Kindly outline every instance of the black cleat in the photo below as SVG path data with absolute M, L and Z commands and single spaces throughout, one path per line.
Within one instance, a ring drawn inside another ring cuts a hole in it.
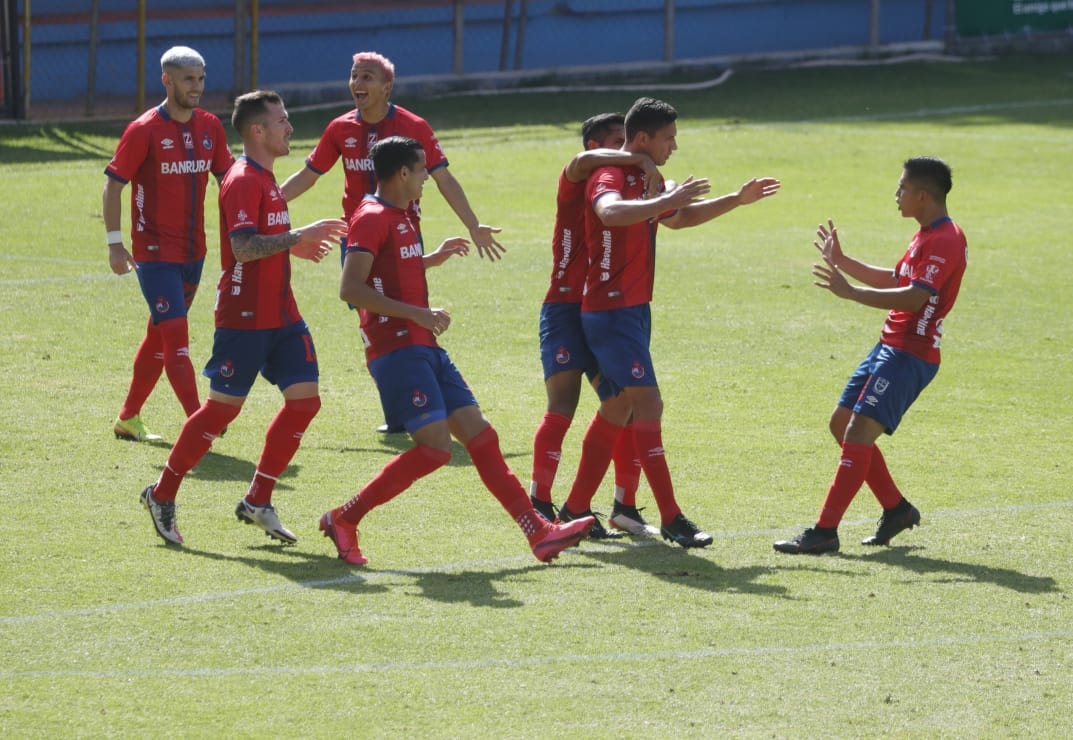
M 705 547 L 711 544 L 713 540 L 711 535 L 702 531 L 690 520 L 680 513 L 674 518 L 670 524 L 662 525 L 660 531 L 664 539 L 674 542 L 685 548 L 694 548 Z
M 840 545 L 836 529 L 822 529 L 817 527 L 805 529 L 801 534 L 789 540 L 775 542 L 773 546 L 776 551 L 789 554 L 812 554 L 816 555 L 828 552 L 838 552 Z
M 557 517 L 558 521 L 564 523 L 588 517 L 592 517 L 594 522 L 591 530 L 588 535 L 588 539 L 616 539 L 624 536 L 623 532 L 607 530 L 597 518 L 603 515 L 596 514 L 590 510 L 575 514 L 569 511 L 565 504 L 559 509 Z
M 557 514 L 555 505 L 550 501 L 543 501 L 531 495 L 530 500 L 537 513 L 550 523 L 553 523 L 556 519 Z
M 883 546 L 888 545 L 891 539 L 901 532 L 919 525 L 921 518 L 920 512 L 904 498 L 897 506 L 889 510 L 884 510 L 878 522 L 877 529 L 874 535 L 861 541 L 863 545 L 874 546 Z

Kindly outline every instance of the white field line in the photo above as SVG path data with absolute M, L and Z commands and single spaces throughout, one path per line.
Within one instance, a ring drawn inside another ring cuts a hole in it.
M 502 667 L 517 667 L 592 662 L 595 656 L 583 654 L 561 654 L 515 658 L 488 658 L 469 660 L 417 662 L 397 661 L 331 666 L 276 666 L 173 669 L 0 671 L 0 681 L 40 678 L 53 679 L 66 677 L 131 679 L 141 677 L 218 677 L 258 675 L 328 675 L 409 671 L 422 673 L 434 670 L 469 670 Z M 839 653 L 867 651 L 887 651 L 897 649 L 960 647 L 993 644 L 1019 644 L 1073 639 L 1073 631 L 1062 631 L 942 637 L 913 640 L 812 644 L 796 646 L 751 646 L 674 651 L 599 653 L 599 659 L 604 662 L 641 662 L 706 659 L 729 657 L 757 657 L 822 653 Z
M 212 592 L 137 602 L 120 603 L 97 607 L 36 614 L 0 617 L 0 625 L 9 625 L 98 616 L 128 611 L 153 610 L 163 607 L 206 603 L 277 592 L 306 590 L 343 585 L 350 583 L 370 583 L 394 577 L 416 577 L 431 573 L 461 573 L 468 570 L 510 567 L 520 563 L 532 563 L 531 555 L 527 554 L 501 558 L 451 563 L 423 568 L 378 570 L 373 572 L 351 573 L 337 578 L 290 582 L 255 588 Z M 935 513 L 925 512 L 926 519 L 978 517 L 993 514 L 1006 514 L 1066 508 L 1073 508 L 1073 501 L 989 507 L 967 510 L 953 510 Z M 798 530 L 808 524 L 797 524 L 774 529 L 713 533 L 713 538 L 725 540 L 777 536 Z M 584 547 L 629 548 L 642 548 L 663 545 L 658 539 L 603 546 L 597 543 L 585 543 Z M 849 527 L 874 524 L 873 519 L 842 522 Z M 585 557 L 581 552 L 567 550 L 562 557 Z

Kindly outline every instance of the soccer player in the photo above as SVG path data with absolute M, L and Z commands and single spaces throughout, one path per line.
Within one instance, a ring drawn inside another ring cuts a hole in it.
M 162 539 L 173 545 L 184 541 L 177 527 L 174 502 L 180 482 L 209 449 L 214 439 L 238 414 L 258 374 L 280 388 L 285 403 L 268 427 L 262 453 L 246 496 L 238 503 L 235 513 L 239 520 L 263 529 L 270 538 L 293 544 L 297 537 L 281 524 L 271 502 L 274 487 L 298 448 L 304 432 L 320 408 L 317 359 L 310 331 L 300 314 L 290 285 L 291 256 L 319 262 L 345 233 L 345 222 L 331 218 L 292 230 L 286 201 L 271 171 L 276 159 L 289 153 L 292 129 L 282 98 L 272 91 L 255 91 L 237 97 L 231 121 L 243 140 L 243 153 L 222 180 L 219 198 L 222 274 L 217 287 L 216 326 L 213 353 L 203 372 L 210 380 L 209 398 L 185 423 L 157 483 L 145 487 L 140 497 Z
M 414 138 L 392 136 L 379 141 L 371 150 L 378 185 L 374 195 L 367 195 L 355 210 L 349 226 L 339 298 L 359 308 L 366 357 L 389 422 L 404 425 L 416 445 L 394 458 L 347 503 L 322 515 L 319 527 L 334 543 L 341 560 L 361 566 L 369 560 L 360 550 L 358 525 L 367 512 L 388 501 L 450 460 L 452 435 L 465 446 L 484 484 L 521 528 L 538 560 L 549 561 L 587 535 L 595 520 L 588 516 L 567 524 L 551 524 L 535 511 L 521 484 L 502 457 L 497 434 L 477 405 L 476 399 L 436 337 L 448 329 L 452 317 L 446 309 L 429 307 L 426 268 L 443 262 L 453 254 L 467 254 L 469 242 L 463 238 L 448 239 L 426 256 L 419 228 L 407 205 L 420 197 L 428 173 L 423 145 Z
M 448 161 L 432 129 L 423 118 L 391 102 L 390 97 L 395 79 L 395 68 L 390 60 L 376 52 L 360 52 L 353 55 L 349 86 L 356 110 L 345 113 L 330 122 L 303 167 L 285 180 L 282 187 L 288 201 L 292 201 L 307 190 L 342 157 L 344 166 L 345 180 L 342 203 L 344 219 L 348 221 L 365 195 L 375 191 L 377 181 L 369 150 L 379 140 L 395 134 L 419 140 L 425 152 L 428 169 L 441 194 L 466 228 L 480 255 L 492 261 L 499 259 L 504 249 L 494 236 L 502 229 L 482 224 L 474 212 L 460 183 L 449 170 Z M 385 423 L 377 430 L 386 433 L 400 433 L 406 430 Z M 415 222 L 420 216 L 419 203 L 407 204 L 412 211 Z
M 547 397 L 547 409 L 535 434 L 530 495 L 534 507 L 551 522 L 555 519 L 557 508 L 551 500 L 551 491 L 560 461 L 562 444 L 577 409 L 583 374 L 594 382 L 597 374 L 596 361 L 583 334 L 580 311 L 588 260 L 584 226 L 586 208 L 585 184 L 590 174 L 600 167 L 611 165 L 642 167 L 648 195 L 655 195 L 662 181 L 658 170 L 647 154 L 622 151 L 625 141 L 624 114 L 604 113 L 588 118 L 582 125 L 583 150 L 568 162 L 560 174 L 556 199 L 557 208 L 552 247 L 553 262 L 550 283 L 540 314 L 540 347 Z M 632 434 L 622 434 L 614 451 L 615 481 L 615 499 L 610 523 L 615 528 L 639 536 L 653 536 L 659 532 L 646 522 L 636 507 L 635 497 L 640 475 L 640 462 L 633 447 Z M 594 539 L 617 537 L 620 532 L 605 529 L 597 519 L 590 536 Z
M 946 163 L 934 157 L 916 157 L 905 161 L 894 198 L 902 217 L 914 219 L 920 226 L 893 270 L 866 264 L 843 253 L 833 220 L 819 227 L 817 246 L 824 262 L 814 265 L 815 284 L 841 298 L 888 311 L 880 339 L 850 377 L 830 419 L 828 427 L 841 448 L 840 462 L 815 525 L 790 540 L 774 542 L 775 551 L 792 554 L 816 554 L 839 551 L 837 527 L 861 485 L 867 483 L 883 509 L 876 531 L 861 543 L 870 546 L 886 546 L 895 535 L 920 523 L 920 513 L 900 492 L 875 441 L 883 434 L 893 434 L 905 412 L 934 377 L 939 369 L 943 321 L 956 301 L 967 262 L 967 240 L 962 231 L 947 213 L 946 197 L 952 187 L 952 172 Z M 863 285 L 849 283 L 847 275 Z
M 164 371 L 187 417 L 200 407 L 196 376 L 189 354 L 187 313 L 197 291 L 205 258 L 204 203 L 209 172 L 219 180 L 234 161 L 221 122 L 216 116 L 197 107 L 205 85 L 205 60 L 193 49 L 176 45 L 161 56 L 162 79 L 167 99 L 128 125 L 107 168 L 103 197 L 103 213 L 111 270 L 120 276 L 135 269 L 150 315 L 144 337 L 134 357 L 133 373 L 128 393 L 114 425 L 115 437 L 136 441 L 158 440 L 162 437 L 149 431 L 140 416 L 141 409 Z M 122 189 L 131 182 L 131 253 L 124 247 L 122 231 Z
M 661 515 L 661 536 L 686 548 L 708 546 L 713 540 L 683 514 L 676 500 L 662 442 L 661 420 L 663 404 L 650 352 L 651 311 L 657 226 L 680 228 L 701 225 L 736 208 L 776 194 L 781 183 L 773 178 L 754 178 L 733 193 L 718 198 L 702 199 L 710 190 L 709 180 L 690 177 L 675 187 L 654 197 L 645 197 L 643 171 L 637 166 L 606 166 L 592 173 L 586 184 L 588 265 L 581 314 L 585 338 L 598 362 L 600 406 L 584 436 L 578 472 L 569 496 L 557 515 L 562 522 L 589 515 L 591 500 L 605 473 L 628 420 L 632 418 L 632 437 Z M 666 102 L 643 96 L 635 102 L 625 117 L 626 151 L 646 153 L 656 166 L 663 166 L 677 146 L 676 110 Z

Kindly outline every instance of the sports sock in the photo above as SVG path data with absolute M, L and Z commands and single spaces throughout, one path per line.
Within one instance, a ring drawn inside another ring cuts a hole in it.
M 319 396 L 309 398 L 286 400 L 266 431 L 265 442 L 247 498 L 250 503 L 262 506 L 270 503 L 275 483 L 286 469 L 300 445 L 302 436 L 321 407 Z
M 160 333 L 150 319 L 145 334 L 134 357 L 131 381 L 127 395 L 118 417 L 123 420 L 129 419 L 139 414 L 145 402 L 153 390 L 164 368 L 164 358 Z
M 154 497 L 159 501 L 174 501 L 179 485 L 183 478 L 197 463 L 211 447 L 213 441 L 220 431 L 237 417 L 242 407 L 223 403 L 208 398 L 203 405 L 191 416 L 185 422 L 168 458 L 167 463 L 154 491 Z
M 626 506 L 635 506 L 641 471 L 641 462 L 637 454 L 635 440 L 632 423 L 628 423 L 620 435 L 612 456 L 615 473 L 615 501 Z
M 865 481 L 881 505 L 885 509 L 891 509 L 898 505 L 904 498 L 891 476 L 883 455 L 878 447 L 874 445 L 871 460 Z
M 163 351 L 163 366 L 175 394 L 188 417 L 200 408 L 196 376 L 189 354 L 188 323 L 186 318 L 177 318 L 164 321 L 158 325 Z
M 360 492 L 333 513 L 333 517 L 357 525 L 370 510 L 387 502 L 408 488 L 417 480 L 431 473 L 449 462 L 451 455 L 450 451 L 418 445 L 389 461 L 375 477 L 364 486 Z
M 857 492 L 863 484 L 868 473 L 874 449 L 874 445 L 845 442 L 842 446 L 842 453 L 837 471 L 828 491 L 817 523 L 818 527 L 836 528 Z
M 662 442 L 660 420 L 642 420 L 633 422 L 635 444 L 645 476 L 651 489 L 660 513 L 662 524 L 670 524 L 681 511 L 674 495 L 673 486 Z
M 565 503 L 566 510 L 577 515 L 591 509 L 591 501 L 604 477 L 610 464 L 613 451 L 624 428 L 610 423 L 597 412 L 590 423 L 584 436 L 577 474 L 569 495 Z
M 532 509 L 532 505 L 520 482 L 507 465 L 500 450 L 498 434 L 490 424 L 466 443 L 466 448 L 484 484 L 497 499 L 510 516 L 517 520 L 520 515 Z
M 534 440 L 532 473 L 530 494 L 538 500 L 550 502 L 552 488 L 561 457 L 562 444 L 571 424 L 571 418 L 557 413 L 546 412 L 538 428 Z

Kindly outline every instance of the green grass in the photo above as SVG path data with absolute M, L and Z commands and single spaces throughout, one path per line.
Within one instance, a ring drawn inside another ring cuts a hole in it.
M 318 345 L 324 405 L 275 496 L 282 518 L 301 538 L 295 548 L 278 548 L 233 518 L 280 395 L 264 382 L 179 492 L 183 550 L 160 546 L 136 495 L 161 469 L 168 447 L 120 443 L 109 434 L 146 316 L 135 281 L 110 275 L 100 216 L 101 175 L 123 124 L 0 127 L 5 196 L 0 281 L 0 367 L 4 408 L 0 429 L 0 732 L 3 736 L 446 736 L 771 736 L 1058 737 L 1069 731 L 1073 562 L 1069 443 L 1073 427 L 1069 223 L 1073 57 L 1031 57 L 969 63 L 737 73 L 725 86 L 700 93 L 660 93 L 681 110 L 679 148 L 664 170 L 669 177 L 709 176 L 720 193 L 755 175 L 775 175 L 785 183 L 779 196 L 690 231 L 661 231 L 653 348 L 666 402 L 664 437 L 677 492 L 688 514 L 717 537 L 708 550 L 688 553 L 659 543 L 585 544 L 548 567 L 533 561 L 522 536 L 481 485 L 465 454 L 364 520 L 365 569 L 346 568 L 314 527 L 319 514 L 349 497 L 407 443 L 375 435 L 381 412 L 361 356 L 355 320 L 337 300 L 337 262 L 298 265 L 295 291 Z M 903 158 L 923 152 L 945 157 L 956 170 L 950 210 L 969 236 L 970 263 L 958 304 L 947 321 L 943 369 L 883 449 L 896 479 L 924 515 L 923 525 L 878 552 L 856 544 L 872 530 L 879 509 L 866 489 L 848 509 L 839 556 L 794 558 L 773 553 L 770 543 L 813 521 L 837 461 L 825 422 L 848 373 L 877 337 L 883 313 L 840 301 L 810 284 L 815 223 L 834 217 L 848 252 L 874 263 L 894 264 L 915 228 L 895 211 L 893 193 Z M 430 275 L 434 301 L 450 308 L 455 321 L 443 340 L 498 430 L 510 465 L 527 482 L 533 433 L 544 407 L 535 325 L 546 282 L 556 176 L 577 145 L 577 122 L 596 110 L 628 107 L 636 92 L 400 101 L 429 117 L 481 219 L 500 226 L 510 254 L 499 264 L 455 259 Z M 211 348 L 216 229 L 212 203 L 209 265 L 191 317 L 192 356 L 199 367 Z M 337 214 L 342 177 L 337 170 L 291 207 L 295 224 Z M 275 168 L 281 179 L 298 167 L 333 111 L 296 112 L 294 153 Z M 155 430 L 174 441 L 182 414 L 166 383 L 159 385 L 143 413 Z M 460 226 L 436 192 L 423 203 L 427 244 L 458 233 Z M 565 444 L 557 500 L 573 476 L 582 432 L 597 404 L 588 397 Z

